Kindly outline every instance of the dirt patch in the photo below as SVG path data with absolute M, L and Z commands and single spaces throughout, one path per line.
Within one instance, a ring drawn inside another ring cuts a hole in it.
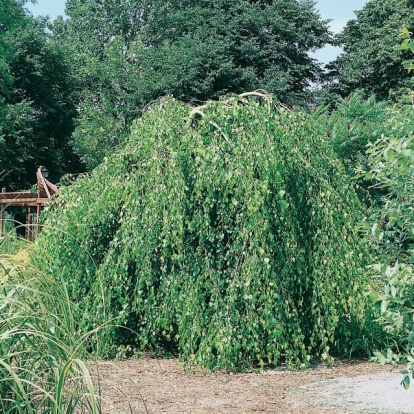
M 414 413 L 414 390 L 406 391 L 400 386 L 402 374 L 397 370 L 364 362 L 339 363 L 332 368 L 318 367 L 312 370 L 293 372 L 282 370 L 269 370 L 262 374 L 256 373 L 229 375 L 231 374 L 212 374 L 196 368 L 185 373 L 177 360 L 164 360 L 142 359 L 115 363 L 103 362 L 98 363 L 103 410 L 104 414 L 122 413 L 179 414 L 183 413 L 202 414 L 289 413 L 301 414 L 368 413 Z

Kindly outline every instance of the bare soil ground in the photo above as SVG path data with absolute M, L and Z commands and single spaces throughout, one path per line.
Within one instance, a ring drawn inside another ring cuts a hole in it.
M 317 367 L 311 370 L 295 372 L 283 370 L 271 370 L 261 373 L 234 374 L 211 373 L 195 368 L 185 372 L 177 360 L 140 359 L 123 361 L 113 364 L 109 362 L 100 362 L 97 367 L 99 372 L 103 410 L 104 414 L 125 413 L 176 414 L 183 413 L 202 414 L 287 413 L 303 414 L 378 413 L 414 413 L 414 390 L 406 391 L 399 385 L 403 374 L 389 366 L 380 366 L 365 362 L 338 362 L 333 368 Z

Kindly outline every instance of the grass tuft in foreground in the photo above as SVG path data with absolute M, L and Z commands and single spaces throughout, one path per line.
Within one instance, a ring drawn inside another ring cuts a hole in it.
M 87 367 L 81 358 L 86 357 L 86 345 L 89 335 L 80 336 L 76 331 L 76 323 L 74 319 L 73 305 L 68 298 L 65 283 L 61 280 L 51 278 L 31 265 L 28 261 L 21 260 L 21 254 L 14 256 L 6 255 L 2 249 L 4 241 L 0 245 L 0 408 L 0 412 L 5 414 L 36 413 L 52 414 L 89 413 L 101 413 L 100 399 L 96 392 Z M 10 240 L 6 240 L 9 247 Z

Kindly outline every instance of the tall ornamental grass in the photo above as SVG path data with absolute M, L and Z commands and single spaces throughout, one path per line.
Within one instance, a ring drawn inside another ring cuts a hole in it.
M 57 276 L 51 277 L 29 264 L 2 253 L 3 244 L 8 245 L 7 238 L 0 243 L 0 414 L 49 414 L 100 413 L 100 403 L 86 365 L 80 358 L 86 357 L 85 346 L 87 335 L 81 336 L 77 330 L 74 318 L 73 305 L 68 297 L 65 282 Z

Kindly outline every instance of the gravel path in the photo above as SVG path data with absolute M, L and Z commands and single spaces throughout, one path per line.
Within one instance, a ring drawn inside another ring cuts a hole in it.
M 406 392 L 400 384 L 403 375 L 397 370 L 363 362 L 338 363 L 334 368 L 318 367 L 312 370 L 293 372 L 281 370 L 269 370 L 262 374 L 212 374 L 196 368 L 185 373 L 177 360 L 140 359 L 124 361 L 114 364 L 102 361 L 98 365 L 104 414 L 125 413 L 176 414 L 188 413 L 195 414 L 213 414 L 276 413 L 309 414 L 376 413 L 391 414 L 414 413 L 414 386 Z
M 414 389 L 412 386 L 407 392 L 400 384 L 401 380 L 403 376 L 397 372 L 383 372 L 379 373 L 366 375 L 360 375 L 352 378 L 346 377 L 340 377 L 311 384 L 311 385 L 299 388 L 289 393 L 289 401 L 302 407 L 329 407 L 334 411 L 340 413 L 372 413 L 403 414 L 414 413 Z

